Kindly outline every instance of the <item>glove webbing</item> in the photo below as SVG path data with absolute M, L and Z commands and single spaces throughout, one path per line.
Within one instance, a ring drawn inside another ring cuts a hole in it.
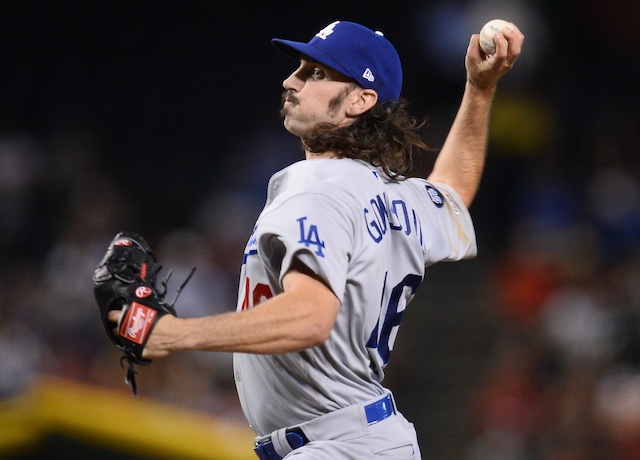
M 134 364 L 135 364 L 133 360 L 127 356 L 122 356 L 120 362 L 121 367 L 123 368 L 125 367 L 124 362 L 126 360 L 128 364 L 127 372 L 125 376 L 125 383 L 131 387 L 132 393 L 134 398 L 137 397 L 137 387 L 135 379 L 135 375 L 138 373 L 135 370 Z

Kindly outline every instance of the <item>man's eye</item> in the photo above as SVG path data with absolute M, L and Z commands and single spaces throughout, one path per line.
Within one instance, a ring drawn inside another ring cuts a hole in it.
M 312 71 L 312 77 L 316 79 L 323 79 L 325 76 L 324 72 L 320 69 L 318 68 L 314 68 Z

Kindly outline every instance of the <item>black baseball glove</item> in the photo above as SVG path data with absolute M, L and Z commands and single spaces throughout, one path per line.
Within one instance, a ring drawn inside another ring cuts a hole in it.
M 153 361 L 142 357 L 143 351 L 150 335 L 158 320 L 166 314 L 177 316 L 174 306 L 175 300 L 170 304 L 166 302 L 167 284 L 171 271 L 162 282 L 160 290 L 156 285 L 158 274 L 162 267 L 158 264 L 148 244 L 142 236 L 132 232 L 124 231 L 117 234 L 110 244 L 104 257 L 96 269 L 93 276 L 95 297 L 107 335 L 117 347 L 124 352 L 121 362 L 122 367 L 127 360 L 128 368 L 125 380 L 132 388 L 133 395 L 137 396 L 134 364 L 147 365 Z M 111 310 L 123 310 L 117 325 L 107 317 Z M 177 292 L 176 298 L 194 272 L 195 267 Z

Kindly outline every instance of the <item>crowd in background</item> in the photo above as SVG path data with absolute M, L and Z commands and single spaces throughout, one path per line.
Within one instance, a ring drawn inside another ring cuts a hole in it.
M 393 356 L 388 378 L 401 403 L 414 405 L 405 413 L 457 421 L 457 429 L 443 433 L 429 423 L 416 422 L 426 458 L 477 460 L 636 460 L 640 458 L 640 146 L 640 115 L 636 73 L 628 62 L 638 58 L 639 33 L 625 22 L 612 23 L 613 14 L 604 2 L 559 3 L 562 14 L 584 8 L 616 28 L 603 34 L 592 23 L 584 40 L 596 49 L 568 48 L 569 57 L 554 51 L 555 62 L 539 58 L 535 84 L 522 72 L 506 82 L 495 104 L 486 176 L 471 211 L 476 221 L 480 251 L 477 261 L 446 267 L 446 276 L 434 275 L 445 291 L 437 306 L 429 296 L 419 296 L 411 307 L 414 321 L 401 332 L 400 345 L 425 354 L 423 358 Z M 172 188 L 154 186 L 163 193 L 140 192 L 153 185 L 145 174 L 133 182 L 118 175 L 127 165 L 105 167 L 111 155 L 93 130 L 65 128 L 41 134 L 5 119 L 0 139 L 0 398 L 9 399 L 22 393 L 42 375 L 55 375 L 128 393 L 117 351 L 105 335 L 93 297 L 91 275 L 117 230 L 137 230 L 149 240 L 165 272 L 172 268 L 168 297 L 194 266 L 198 269 L 176 303 L 180 317 L 203 315 L 235 310 L 242 251 L 263 202 L 267 178 L 275 171 L 301 157 L 297 140 L 287 135 L 276 120 L 239 129 L 233 141 L 211 157 L 211 169 L 224 170 L 217 181 L 198 188 L 197 199 L 172 207 Z M 229 354 L 183 353 L 138 369 L 140 395 L 244 423 L 236 398 Z M 474 357 L 473 371 L 457 377 L 465 390 L 443 415 L 421 409 L 427 393 L 445 391 L 430 378 L 412 381 L 411 372 L 447 373 L 452 367 L 454 342 L 471 344 L 460 352 Z M 452 332 L 439 341 L 446 365 L 439 365 L 425 349 L 426 334 L 438 334 L 414 312 L 426 309 L 444 314 L 459 310 Z M 456 108 L 456 97 L 425 109 L 436 131 L 446 132 L 446 119 Z M 459 274 L 474 266 L 472 295 L 460 282 Z M 151 220 L 150 204 L 154 209 L 181 215 L 180 223 L 162 216 Z M 443 2 L 431 2 L 430 15 L 450 13 Z M 624 13 L 639 13 L 633 2 L 619 2 Z M 472 341 L 461 333 L 485 327 Z M 576 25 L 556 34 L 564 38 Z M 190 181 L 186 178 L 176 181 L 182 187 Z M 164 166 L 153 165 L 150 175 Z M 531 71 L 532 61 L 522 65 Z

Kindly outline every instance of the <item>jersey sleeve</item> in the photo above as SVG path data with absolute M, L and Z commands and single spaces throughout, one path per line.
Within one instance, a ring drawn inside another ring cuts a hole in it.
M 432 211 L 439 215 L 432 219 L 430 244 L 425 254 L 425 264 L 430 265 L 440 261 L 456 261 L 475 257 L 477 253 L 477 246 L 474 226 L 468 210 L 460 198 L 455 189 L 445 184 L 425 182 L 427 193 L 434 206 L 429 206 Z
M 259 219 L 256 235 L 259 256 L 262 262 L 274 276 L 281 287 L 283 278 L 295 260 L 299 261 L 323 279 L 341 301 L 343 301 L 349 261 L 353 244 L 353 223 L 349 218 L 349 211 L 337 198 L 315 193 L 307 193 L 289 197 L 278 206 L 270 210 Z

